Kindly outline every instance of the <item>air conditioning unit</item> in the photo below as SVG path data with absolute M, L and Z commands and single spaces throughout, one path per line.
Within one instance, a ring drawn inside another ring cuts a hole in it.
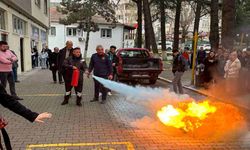
M 81 37 L 79 37 L 78 40 L 80 42 L 84 42 L 85 39 Z

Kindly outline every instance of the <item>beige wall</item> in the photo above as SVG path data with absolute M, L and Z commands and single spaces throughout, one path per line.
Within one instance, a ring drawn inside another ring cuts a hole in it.
M 48 0 L 47 9 L 48 14 L 45 14 L 44 11 L 44 0 L 41 0 L 40 8 L 35 4 L 35 0 L 32 0 L 31 6 L 32 10 L 32 16 L 33 16 L 39 20 L 41 22 L 47 26 L 49 26 L 49 18 L 48 20 L 49 16 L 49 8 L 48 10 L 49 6 L 49 0 Z
M 46 31 L 46 29 L 42 28 L 42 27 L 35 23 L 31 20 L 9 7 L 0 1 L 0 8 L 4 10 L 5 10 L 5 16 L 6 26 L 6 30 L 4 31 L 0 31 L 0 33 L 3 32 L 7 32 L 8 36 L 8 40 L 7 42 L 9 43 L 10 49 L 14 50 L 17 55 L 19 60 L 21 60 L 20 47 L 20 38 L 23 38 L 23 43 L 24 57 L 23 62 L 24 60 L 24 71 L 28 71 L 32 69 L 31 56 L 31 38 L 32 30 L 31 25 L 33 25 L 39 28 L 39 32 L 41 29 Z M 17 16 L 18 17 L 26 22 L 26 31 L 25 35 L 20 35 L 16 33 L 13 32 L 13 22 L 12 24 L 13 15 Z M 42 47 L 42 42 L 40 37 L 39 36 L 38 44 L 38 48 L 39 52 L 41 51 Z M 19 66 L 18 71 L 20 74 L 21 70 L 21 61 L 19 61 Z M 41 35 L 41 33 L 38 34 Z
M 9 0 L 11 1 L 17 5 L 18 6 L 22 8 L 24 9 L 22 10 L 24 10 L 30 14 L 31 14 L 32 10 L 31 9 L 31 2 L 35 0 Z

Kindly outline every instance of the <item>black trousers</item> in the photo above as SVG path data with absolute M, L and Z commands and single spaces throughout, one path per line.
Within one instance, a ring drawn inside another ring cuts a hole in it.
M 102 94 L 102 100 L 106 100 L 107 96 L 108 89 L 103 86 L 103 85 L 96 80 L 94 78 L 94 86 L 95 90 L 94 95 L 94 99 L 98 100 L 99 98 L 99 92 L 103 93 Z M 101 78 L 103 78 L 107 79 L 107 77 L 105 76 L 101 76 Z
M 10 92 L 12 96 L 16 96 L 17 95 L 15 89 L 15 83 L 13 75 L 13 72 L 0 72 L 0 80 L 1 84 L 4 86 L 5 89 L 7 85 L 7 81 L 9 84 Z
M 57 75 L 55 74 L 59 74 L 58 75 L 59 82 L 62 82 L 62 76 L 58 70 L 56 69 L 52 69 L 52 71 L 53 81 L 56 82 L 57 80 Z
M 78 86 L 76 87 L 74 87 L 75 92 L 77 96 L 78 97 L 82 97 L 81 92 L 82 94 L 83 85 L 83 81 L 79 80 L 81 81 L 78 81 Z M 72 91 L 73 86 L 71 86 L 71 81 L 66 81 L 65 84 L 65 89 L 66 93 L 65 96 L 67 96 L 71 94 L 71 89 Z
M 47 58 L 46 61 L 46 67 L 49 68 L 50 67 L 49 62 L 49 58 Z

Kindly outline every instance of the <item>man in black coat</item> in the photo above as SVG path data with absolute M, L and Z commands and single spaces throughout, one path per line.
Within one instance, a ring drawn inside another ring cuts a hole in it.
M 107 54 L 109 58 L 110 62 L 111 61 L 113 69 L 113 77 L 116 73 L 116 67 L 118 64 L 118 57 L 116 55 L 116 46 L 112 46 L 114 45 L 110 46 L 110 50 Z
M 204 47 L 201 47 L 197 54 L 197 60 L 198 64 L 204 64 L 206 56 L 206 51 L 202 48 Z
M 28 109 L 17 101 L 14 97 L 8 94 L 7 93 L 4 87 L 0 84 L 0 95 L 1 99 L 0 100 L 0 104 L 5 107 L 17 114 L 23 117 L 31 122 L 39 122 L 43 123 L 43 119 L 51 118 L 52 115 L 51 114 L 46 112 L 44 113 L 39 114 Z M 12 149 L 10 143 L 7 132 L 6 132 L 4 128 L 7 124 L 1 116 L 1 113 L 0 115 L 0 128 L 3 134 L 3 135 L 7 150 L 11 150 Z M 3 149 L 0 140 L 0 150 Z
M 73 46 L 73 42 L 71 41 L 67 41 L 66 43 L 66 47 L 65 47 L 59 51 L 58 67 L 58 70 L 60 74 L 61 77 L 62 75 L 64 79 L 64 71 L 62 67 L 65 60 L 66 59 L 70 56 L 72 56 Z M 60 82 L 61 85 L 63 82 Z
M 116 55 L 116 46 L 112 45 L 111 47 L 110 45 L 110 50 L 107 54 L 109 58 L 110 62 L 111 61 L 113 69 L 113 80 L 116 80 L 116 67 L 118 64 L 118 57 Z M 108 90 L 108 95 L 112 96 L 110 95 L 112 95 L 111 90 Z
M 62 81 L 62 76 L 60 74 L 58 70 L 58 65 L 59 53 L 59 49 L 60 48 L 56 47 L 54 48 L 54 52 L 50 55 L 49 60 L 50 65 L 50 69 L 52 72 L 53 79 L 54 83 L 57 83 L 57 75 L 56 75 L 58 72 L 59 83 L 63 82 Z
M 49 63 L 49 58 L 50 58 L 52 53 L 51 48 L 50 50 L 46 44 L 45 48 L 45 52 L 47 52 L 48 56 L 47 60 L 46 61 L 46 65 L 48 69 L 50 64 Z
M 113 73 L 112 64 L 108 57 L 104 52 L 104 50 L 102 46 L 100 45 L 99 44 L 96 48 L 97 53 L 93 54 L 91 57 L 90 63 L 89 65 L 88 78 L 90 74 L 94 69 L 94 75 L 99 77 L 112 80 L 113 76 Z M 106 100 L 107 94 L 107 89 L 100 83 L 96 80 L 94 78 L 94 83 L 95 87 L 94 98 L 90 101 L 93 102 L 98 101 L 99 97 L 99 91 L 101 91 L 102 95 L 102 101 L 99 102 L 102 104 L 104 104 Z

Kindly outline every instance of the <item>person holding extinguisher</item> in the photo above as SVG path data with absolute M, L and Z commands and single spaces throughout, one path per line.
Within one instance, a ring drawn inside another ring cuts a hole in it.
M 87 72 L 87 77 L 89 77 L 92 71 L 95 76 L 100 77 L 106 79 L 112 80 L 113 78 L 113 67 L 111 62 L 107 55 L 104 53 L 104 49 L 102 45 L 97 45 L 96 49 L 96 53 L 92 55 L 90 60 L 88 72 L 87 70 L 86 74 Z M 95 88 L 94 94 L 94 98 L 89 102 L 94 102 L 98 101 L 102 104 L 105 104 L 108 90 L 100 83 L 96 80 L 94 78 L 94 90 Z M 102 99 L 103 100 L 99 101 L 99 92 L 103 93 L 102 94 Z
M 62 66 L 65 73 L 65 91 L 64 101 L 60 104 L 63 105 L 67 105 L 71 94 L 71 89 L 74 87 L 76 93 L 77 99 L 76 98 L 76 103 L 78 106 L 82 106 L 81 102 L 82 98 L 83 79 L 83 74 L 87 71 L 87 67 L 86 63 L 84 59 L 82 59 L 81 50 L 79 47 L 77 47 L 73 49 L 73 55 L 69 57 L 64 61 L 63 66 Z

